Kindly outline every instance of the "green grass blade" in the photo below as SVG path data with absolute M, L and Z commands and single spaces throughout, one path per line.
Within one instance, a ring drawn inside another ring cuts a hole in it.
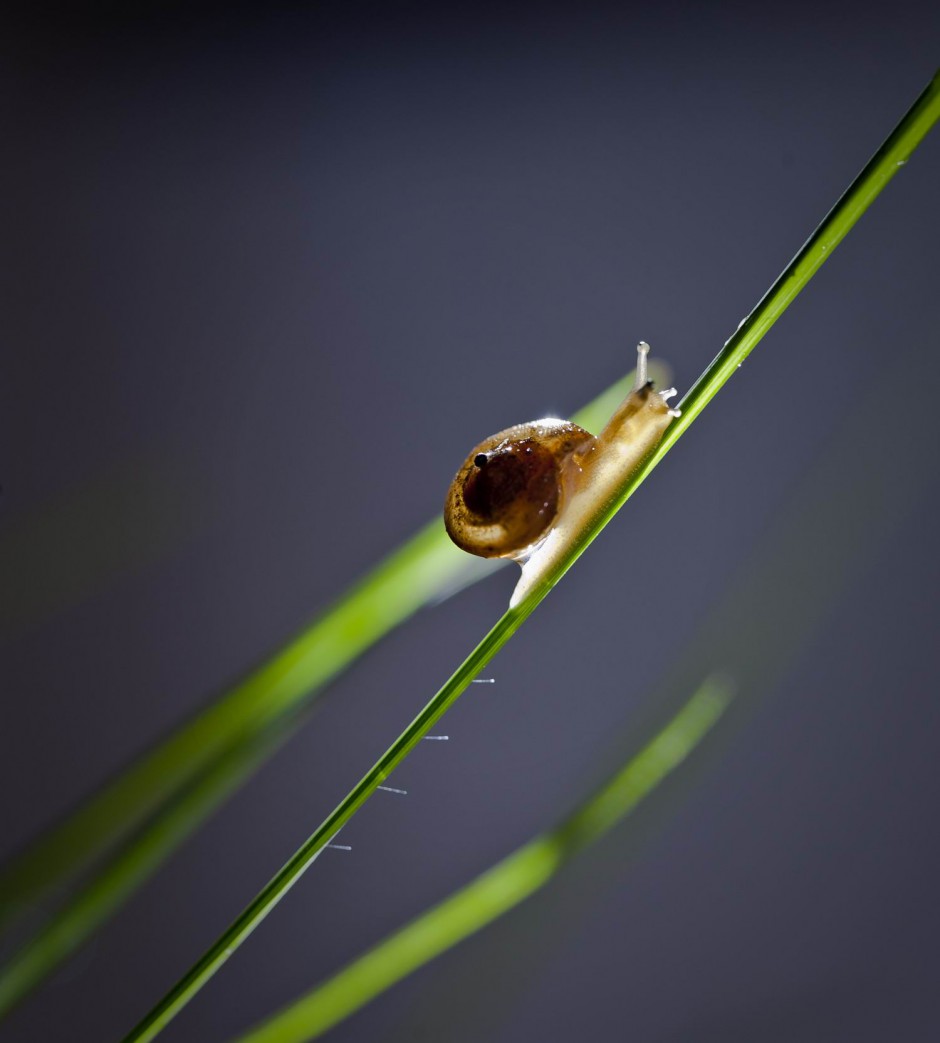
M 548 882 L 582 847 L 591 843 L 631 812 L 668 774 L 677 768 L 711 729 L 731 699 L 729 682 L 716 677 L 706 681 L 664 728 L 591 797 L 553 829 L 527 843 L 480 876 L 406 925 L 272 1018 L 240 1037 L 236 1043 L 300 1043 L 318 1036 L 371 1001 L 375 997 L 422 966 L 513 908 Z
M 683 415 L 667 429 L 665 438 L 646 463 L 625 482 L 621 492 L 544 580 L 514 609 L 507 612 L 395 742 L 224 933 L 126 1038 L 126 1043 L 151 1040 L 207 982 L 291 888 L 327 844 L 398 765 L 526 619 L 555 584 L 682 435 L 802 289 L 940 117 L 940 77 L 938 73 L 755 308 L 681 402 Z

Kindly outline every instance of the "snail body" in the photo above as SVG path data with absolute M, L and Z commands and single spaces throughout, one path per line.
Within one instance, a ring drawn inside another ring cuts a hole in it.
M 449 537 L 461 548 L 478 556 L 511 558 L 522 564 L 522 575 L 512 595 L 510 607 L 515 607 L 579 539 L 616 496 L 625 481 L 657 445 L 676 412 L 666 402 L 676 391 L 656 392 L 646 376 L 647 344 L 640 342 L 635 386 L 597 437 L 569 421 L 551 418 L 514 426 L 488 438 L 472 449 L 449 487 L 443 516 Z

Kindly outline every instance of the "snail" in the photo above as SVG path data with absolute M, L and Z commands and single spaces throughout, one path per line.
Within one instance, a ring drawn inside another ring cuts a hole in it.
M 549 418 L 510 427 L 484 440 L 471 451 L 449 487 L 444 510 L 445 529 L 459 548 L 479 556 L 513 559 L 522 566 L 522 574 L 510 601 L 511 609 L 521 602 L 551 567 L 558 562 L 618 493 L 619 488 L 656 446 L 677 411 L 667 406 L 676 389 L 656 393 L 647 377 L 648 344 L 641 342 L 637 349 L 638 357 L 634 387 L 597 437 L 570 421 Z

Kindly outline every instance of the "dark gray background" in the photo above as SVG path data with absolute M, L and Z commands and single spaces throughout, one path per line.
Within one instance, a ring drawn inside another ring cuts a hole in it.
M 9 854 L 291 634 L 439 509 L 449 477 L 472 443 L 511 422 L 572 411 L 631 366 L 632 344 L 644 337 L 688 387 L 932 75 L 939 55 L 937 5 L 670 5 L 453 11 L 325 5 L 284 14 L 152 15 L 11 24 L 4 36 L 4 309 L 0 407 L 1 855 Z M 638 496 L 491 667 L 496 686 L 471 689 L 445 721 L 450 743 L 423 744 L 395 777 L 409 797 L 378 795 L 343 833 L 353 852 L 329 852 L 162 1039 L 220 1041 L 281 1004 L 550 823 L 595 780 L 632 723 L 656 721 L 650 699 L 733 586 L 774 556 L 773 526 L 811 496 L 803 482 L 862 402 L 868 419 L 832 468 L 871 469 L 872 489 L 833 529 L 810 529 L 748 616 L 770 644 L 799 577 L 887 511 L 800 650 L 696 762 L 641 813 L 632 847 L 614 837 L 527 907 L 416 975 L 334 1032 L 335 1040 L 933 1040 L 940 1034 L 936 808 L 939 791 L 935 402 L 938 384 L 940 135 L 932 136 Z M 497 617 L 512 586 L 507 572 L 411 621 L 341 678 L 312 720 L 53 981 L 0 1028 L 4 1041 L 116 1040 L 205 948 L 393 738 Z

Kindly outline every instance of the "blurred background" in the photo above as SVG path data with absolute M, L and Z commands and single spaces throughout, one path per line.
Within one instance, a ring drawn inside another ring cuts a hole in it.
M 10 856 L 299 629 L 435 513 L 465 452 L 493 430 L 543 415 L 568 415 L 632 367 L 635 341 L 647 339 L 682 391 L 696 378 L 925 85 L 937 65 L 940 10 L 933 4 L 515 6 L 499 9 L 325 3 L 278 12 L 262 5 L 199 14 L 123 12 L 93 20 L 9 19 L 4 36 L 4 326 L 0 382 L 0 861 Z M 715 668 L 738 680 L 742 704 L 705 750 L 635 818 L 522 909 L 423 970 L 334 1031 L 336 1041 L 612 1039 L 710 1041 L 937 1039 L 940 752 L 936 429 L 928 414 L 940 380 L 940 135 L 935 131 L 675 450 L 490 668 L 496 684 L 471 688 L 445 720 L 449 743 L 422 743 L 394 777 L 408 797 L 377 794 L 342 834 L 351 851 L 329 851 L 162 1038 L 176 1042 L 227 1040 L 552 823 L 630 748 L 631 735 Z M 0 1026 L 4 1041 L 119 1039 L 193 962 L 401 730 L 504 610 L 515 577 L 507 570 L 411 620 L 343 675 L 289 744 L 201 829 L 88 945 Z

